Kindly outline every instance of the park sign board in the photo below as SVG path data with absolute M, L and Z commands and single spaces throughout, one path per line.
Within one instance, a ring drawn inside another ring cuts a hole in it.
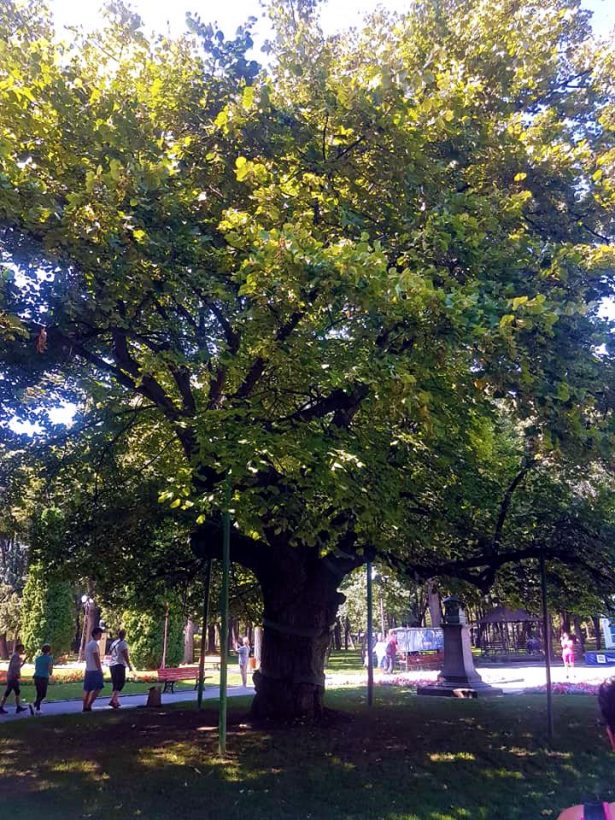
M 395 635 L 398 646 L 398 651 L 404 654 L 424 651 L 439 650 L 443 650 L 443 632 L 441 628 L 398 628 L 391 630 Z
M 600 617 L 600 627 L 602 634 L 605 649 L 615 649 L 615 619 L 610 619 L 606 617 Z

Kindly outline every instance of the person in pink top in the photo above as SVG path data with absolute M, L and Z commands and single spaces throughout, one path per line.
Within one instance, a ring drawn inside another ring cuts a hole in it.
M 561 637 L 562 657 L 563 662 L 566 669 L 566 677 L 568 678 L 570 674 L 570 670 L 574 670 L 575 661 L 574 648 L 574 641 L 570 635 L 566 632 L 564 632 Z
M 615 803 L 595 802 L 582 805 L 576 805 L 566 809 L 560 813 L 558 820 L 615 820 Z M 600 687 L 598 695 L 598 702 L 612 751 L 615 751 L 615 677 L 604 682 Z

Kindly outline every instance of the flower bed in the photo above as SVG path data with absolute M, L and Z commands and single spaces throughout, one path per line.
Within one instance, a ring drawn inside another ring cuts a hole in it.
M 574 694 L 597 695 L 600 684 L 579 682 L 580 683 L 566 682 L 564 683 L 553 683 L 551 688 L 552 694 Z M 545 685 L 524 689 L 522 694 L 545 694 L 547 687 Z

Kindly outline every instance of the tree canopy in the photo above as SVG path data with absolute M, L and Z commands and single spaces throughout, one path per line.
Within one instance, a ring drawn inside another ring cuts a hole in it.
M 278 708 L 306 708 L 304 685 L 322 687 L 322 650 L 337 607 L 339 580 L 370 555 L 380 554 L 427 578 L 450 557 L 448 572 L 479 567 L 478 583 L 494 580 L 479 568 L 503 563 L 503 527 L 523 464 L 505 459 L 493 481 L 501 493 L 493 537 L 457 538 L 463 509 L 484 515 L 468 498 L 456 509 L 456 485 L 471 493 L 470 468 L 486 473 L 477 455 L 498 432 L 498 416 L 515 419 L 517 456 L 569 464 L 609 464 L 613 431 L 612 340 L 599 306 L 613 291 L 614 49 L 592 39 L 587 17 L 575 0 L 480 3 L 473 0 L 418 3 L 402 16 L 376 12 L 358 32 L 326 38 L 317 24 L 317 3 L 275 1 L 268 6 L 274 28 L 268 68 L 259 68 L 244 55 L 251 42 L 249 23 L 231 40 L 192 17 L 186 37 L 146 39 L 137 17 L 119 3 L 111 4 L 105 30 L 58 43 L 44 8 L 11 0 L 0 9 L 0 241 L 5 270 L 2 293 L 4 375 L 0 382 L 4 428 L 16 410 L 47 428 L 45 412 L 65 400 L 78 404 L 77 435 L 122 417 L 167 469 L 160 502 L 190 524 L 195 554 L 217 555 L 224 479 L 233 484 L 233 558 L 257 574 L 265 596 L 265 645 L 258 699 L 267 711 L 276 680 L 294 691 Z

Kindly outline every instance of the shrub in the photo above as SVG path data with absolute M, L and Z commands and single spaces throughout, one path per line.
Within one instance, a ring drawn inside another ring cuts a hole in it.
M 28 654 L 31 658 L 38 652 L 43 643 L 51 643 L 52 651 L 55 658 L 70 651 L 75 631 L 75 603 L 71 585 L 67 582 L 52 578 L 41 563 L 35 563 L 29 566 L 25 587 L 23 591 L 21 611 L 22 621 L 20 636 Z
M 160 667 L 162 660 L 165 616 L 164 611 L 158 610 L 151 612 L 132 610 L 126 610 L 123 616 L 123 625 L 126 630 L 131 659 L 139 669 L 156 669 Z M 168 635 L 166 662 L 166 666 L 177 666 L 181 661 L 183 654 L 183 630 L 184 618 L 178 609 L 170 608 L 169 618 Z

